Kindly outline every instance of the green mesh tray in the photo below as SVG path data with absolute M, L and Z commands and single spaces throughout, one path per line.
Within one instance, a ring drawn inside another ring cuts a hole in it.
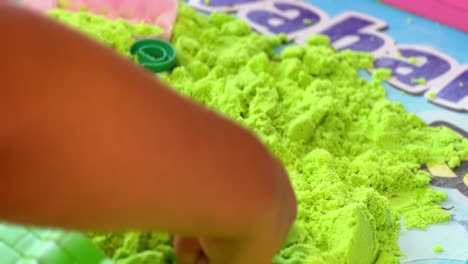
M 74 232 L 66 232 L 57 230 L 30 228 L 31 227 L 18 226 L 0 223 L 0 256 L 1 264 L 112 264 L 95 245 L 82 234 Z

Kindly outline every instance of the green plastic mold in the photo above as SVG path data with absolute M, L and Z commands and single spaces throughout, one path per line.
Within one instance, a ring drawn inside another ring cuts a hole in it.
M 130 53 L 138 58 L 138 63 L 147 69 L 155 73 L 157 73 L 171 70 L 175 66 L 176 58 L 176 51 L 172 44 L 163 40 L 159 39 L 143 39 L 137 41 L 131 46 Z
M 0 223 L 0 259 L 2 264 L 112 264 L 112 261 L 106 258 L 102 252 L 89 240 L 83 234 L 74 232 L 65 232 L 60 230 L 42 229 Z

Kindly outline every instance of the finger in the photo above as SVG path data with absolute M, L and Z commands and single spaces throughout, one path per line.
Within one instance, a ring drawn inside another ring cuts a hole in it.
M 209 262 L 206 256 L 203 256 L 199 258 L 195 264 L 209 264 Z
M 195 264 L 208 264 L 211 262 L 208 259 L 208 258 L 203 250 L 199 253 L 199 254 L 197 258 L 197 262 L 196 260 Z
M 195 238 L 175 236 L 173 241 L 175 254 L 178 264 L 195 264 L 201 254 L 202 250 L 200 245 L 197 239 Z

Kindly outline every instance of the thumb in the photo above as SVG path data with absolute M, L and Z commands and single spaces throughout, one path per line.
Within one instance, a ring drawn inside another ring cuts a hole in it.
M 210 264 L 206 256 L 204 255 L 202 255 L 202 257 L 201 255 L 195 264 Z
M 202 252 L 202 249 L 198 241 L 199 240 L 195 238 L 187 237 L 175 236 L 173 241 L 175 254 L 178 264 L 208 264 L 208 262 L 199 262 L 204 260 L 200 257 L 204 255 Z

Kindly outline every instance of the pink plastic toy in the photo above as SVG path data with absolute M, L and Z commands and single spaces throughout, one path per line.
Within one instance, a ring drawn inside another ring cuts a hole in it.
M 413 13 L 419 15 L 423 16 L 461 30 L 468 33 L 468 0 L 384 0 L 383 2 Z
M 163 38 L 169 39 L 171 35 L 173 23 L 175 22 L 177 11 L 177 0 L 25 0 L 25 5 L 42 12 L 59 6 L 71 10 L 79 10 L 84 7 L 90 12 L 101 15 L 105 15 L 111 19 L 122 18 L 134 23 L 138 23 L 142 21 L 146 23 L 156 25 L 164 30 Z

